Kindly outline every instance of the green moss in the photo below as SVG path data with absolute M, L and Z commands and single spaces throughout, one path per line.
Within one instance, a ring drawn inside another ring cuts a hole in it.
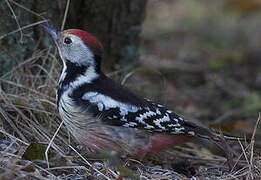
M 253 92 L 249 94 L 245 99 L 243 104 L 244 106 L 244 111 L 247 115 L 251 115 L 258 114 L 260 111 L 261 113 L 261 97 L 260 93 L 256 92 Z
M 224 59 L 212 59 L 214 60 L 209 60 L 208 63 L 209 68 L 214 70 L 218 70 L 223 68 L 227 66 L 228 65 L 228 61 L 227 61 Z
M 45 148 L 43 144 L 35 143 L 33 143 L 29 145 L 22 157 L 24 158 L 22 159 L 31 160 L 44 160 L 45 158 Z
M 229 100 L 223 103 L 221 107 L 221 110 L 224 112 L 230 109 L 232 109 L 238 107 L 242 105 L 242 101 L 238 98 L 234 98 L 234 99 Z

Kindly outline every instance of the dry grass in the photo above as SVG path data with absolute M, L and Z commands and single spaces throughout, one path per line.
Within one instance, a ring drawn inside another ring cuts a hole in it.
M 91 152 L 90 150 L 80 146 L 70 136 L 61 121 L 56 110 L 55 95 L 56 82 L 59 76 L 61 67 L 58 62 L 56 53 L 53 50 L 53 46 L 48 49 L 34 52 L 32 56 L 14 67 L 4 75 L 0 77 L 0 173 L 0 179 L 115 179 L 118 175 L 109 167 L 104 159 L 97 159 L 85 156 L 86 152 Z M 132 170 L 131 177 L 141 179 L 190 179 L 181 173 L 182 172 L 188 175 L 191 173 L 200 179 L 261 179 L 261 150 L 255 145 L 256 137 L 255 137 L 261 117 L 259 115 L 250 144 L 240 142 L 234 147 L 238 147 L 237 152 L 236 166 L 232 172 L 229 171 L 226 164 L 226 158 L 221 155 L 217 155 L 208 149 L 193 143 L 186 144 L 186 146 L 177 148 L 161 155 L 145 160 L 142 162 L 130 159 L 126 161 L 126 167 Z M 35 159 L 29 160 L 23 156 L 33 142 L 39 144 L 44 144 L 44 150 L 37 152 L 45 157 L 41 159 Z M 19 22 L 15 19 L 17 23 L 18 29 L 0 36 L 0 40 L 19 31 L 22 39 L 22 30 L 47 21 L 43 20 L 20 28 Z M 16 5 L 38 16 L 40 15 L 20 5 L 13 1 L 6 0 L 9 6 L 11 12 L 15 15 L 9 2 L 16 3 Z M 69 0 L 66 7 L 62 28 L 63 29 L 70 2 Z M 174 67 L 185 67 L 190 72 L 191 66 L 178 64 Z M 133 74 L 131 73 L 124 78 L 123 83 Z M 192 70 L 201 70 L 202 67 L 192 67 Z
M 55 56 L 49 48 L 36 53 L 30 58 L 19 64 L 1 78 L 0 109 L 1 118 L 0 139 L 6 139 L 10 143 L 0 152 L 1 172 L 0 179 L 8 179 L 11 177 L 14 179 L 27 178 L 40 179 L 61 179 L 81 177 L 92 177 L 104 179 L 113 179 L 117 176 L 113 170 L 106 166 L 105 160 L 88 158 L 80 154 L 89 150 L 84 151 L 79 148 L 74 148 L 77 144 L 70 136 L 64 126 L 59 127 L 61 123 L 56 110 L 55 99 L 55 92 L 56 80 L 59 75 L 60 67 Z M 261 176 L 261 166 L 260 149 L 255 149 L 255 134 L 260 120 L 259 116 L 253 135 L 251 143 L 247 145 L 240 144 L 242 149 L 239 153 L 237 163 L 240 168 L 230 173 L 226 167 L 226 160 L 224 157 L 215 155 L 204 148 L 198 147 L 194 144 L 188 144 L 187 147 L 178 148 L 159 158 L 154 158 L 141 162 L 130 160 L 126 162 L 129 168 L 133 170 L 135 175 L 142 179 L 160 179 L 164 178 L 169 179 L 186 179 L 184 175 L 176 173 L 171 167 L 166 167 L 174 161 L 172 160 L 186 159 L 192 168 L 196 170 L 198 176 L 202 178 L 219 179 L 234 179 L 242 177 L 249 179 L 254 179 Z M 49 153 L 49 164 L 47 164 L 46 159 L 40 160 L 25 160 L 22 158 L 27 147 L 33 142 L 41 143 L 50 146 Z

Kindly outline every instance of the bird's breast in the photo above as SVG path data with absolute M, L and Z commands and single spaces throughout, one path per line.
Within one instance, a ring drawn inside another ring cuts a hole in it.
M 58 104 L 58 108 L 59 114 L 61 118 L 65 123 L 69 131 L 77 138 L 77 137 L 80 133 L 80 131 L 85 131 L 89 129 L 87 128 L 91 128 L 92 125 L 98 121 L 98 118 L 93 116 L 91 112 L 88 111 L 88 106 L 82 106 L 73 99 L 70 97 L 68 92 L 64 92 L 59 100 Z

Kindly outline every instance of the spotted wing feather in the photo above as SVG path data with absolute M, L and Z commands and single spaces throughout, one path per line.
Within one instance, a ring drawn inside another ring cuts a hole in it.
M 185 134 L 194 135 L 193 128 L 189 128 L 193 126 L 193 125 L 188 124 L 178 115 L 172 111 L 161 105 L 153 102 L 149 100 L 140 98 L 133 94 L 123 87 L 115 83 L 111 80 L 105 76 L 102 78 L 100 78 L 91 84 L 89 83 L 78 88 L 72 95 L 74 99 L 78 99 L 81 104 L 85 104 L 93 115 L 94 116 L 99 116 L 103 123 L 110 125 L 117 126 L 121 126 L 125 127 L 143 129 L 154 132 L 164 132 L 172 134 Z M 109 81 L 109 86 L 107 85 Z

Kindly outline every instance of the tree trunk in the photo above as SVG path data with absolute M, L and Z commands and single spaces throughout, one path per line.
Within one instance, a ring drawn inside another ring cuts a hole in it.
M 146 4 L 147 0 L 78 0 L 76 1 L 71 1 L 70 4 L 69 11 L 66 23 L 66 28 L 78 28 L 86 30 L 97 36 L 104 46 L 105 52 L 103 64 L 107 72 L 121 68 L 125 72 L 130 70 L 138 61 L 139 35 L 141 31 L 141 25 L 144 18 Z M 7 62 L 5 61 L 12 62 L 15 55 L 15 59 L 25 59 L 26 55 L 31 55 L 39 39 L 43 33 L 39 31 L 39 27 L 34 27 L 32 32 L 32 28 L 31 28 L 22 32 L 29 33 L 23 39 L 25 44 L 16 45 L 20 37 L 18 33 L 5 37 L 4 41 L 0 40 L 0 48 L 3 52 L 0 56 L 0 65 Z M 50 24 L 57 28 L 61 26 L 62 21 L 66 4 L 66 1 L 48 1 L 36 0 L 32 1 L 22 0 L 18 2 L 24 7 L 41 14 L 45 18 L 50 19 Z M 0 4 L 0 21 L 1 25 L 0 36 L 5 34 L 18 28 L 11 11 L 6 1 L 1 1 Z M 13 9 L 19 23 L 23 26 L 42 20 L 37 16 L 9 1 L 8 1 Z M 9 50 L 14 51 L 11 56 Z M 15 38 L 12 42 L 11 40 Z
M 141 31 L 141 25 L 144 18 L 146 2 L 146 0 L 104 0 L 100 1 L 90 0 L 82 0 L 73 3 L 69 13 L 68 21 L 68 25 L 67 27 L 71 28 L 73 27 L 85 29 L 94 34 L 97 35 L 103 44 L 105 49 L 105 56 L 103 61 L 106 70 L 114 70 L 118 67 L 123 68 L 128 71 L 131 68 L 138 62 L 139 35 Z

